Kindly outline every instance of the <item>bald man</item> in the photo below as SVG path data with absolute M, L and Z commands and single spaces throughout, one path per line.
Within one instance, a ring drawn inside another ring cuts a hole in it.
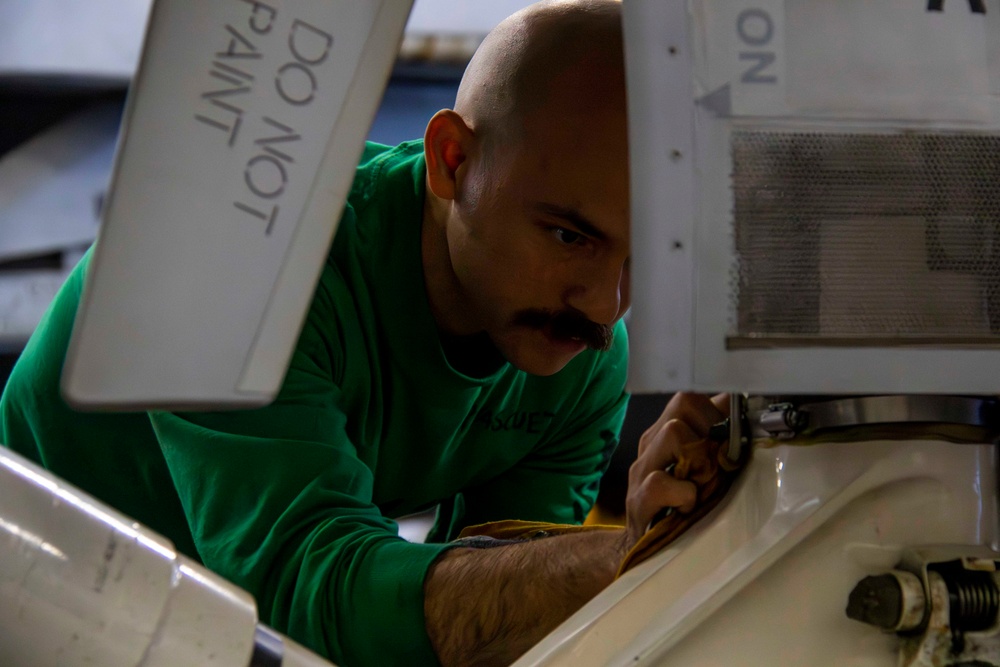
M 344 665 L 508 664 L 609 583 L 622 557 L 662 507 L 692 508 L 696 490 L 663 470 L 722 415 L 707 398 L 688 397 L 674 401 L 643 438 L 640 457 L 631 470 L 627 528 L 522 541 L 476 540 L 450 542 L 464 526 L 508 518 L 580 524 L 591 507 L 624 417 L 627 344 L 621 318 L 628 307 L 629 217 L 624 76 L 619 3 L 594 0 L 537 5 L 511 17 L 490 34 L 467 69 L 455 106 L 432 117 L 422 142 L 366 148 L 282 390 L 274 404 L 259 410 L 217 413 L 78 414 L 59 398 L 59 376 L 89 257 L 75 270 L 17 364 L 0 405 L 0 440 L 172 540 L 180 550 L 253 593 L 264 621 Z M 426 545 L 401 540 L 394 518 L 436 506 L 439 517 Z

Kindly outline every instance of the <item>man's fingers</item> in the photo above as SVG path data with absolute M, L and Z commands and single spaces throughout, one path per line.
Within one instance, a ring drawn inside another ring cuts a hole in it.
M 700 437 L 705 437 L 712 426 L 723 420 L 728 412 L 728 405 L 727 401 L 721 401 L 726 410 L 721 410 L 715 403 L 715 397 L 711 399 L 707 396 L 681 392 L 673 396 L 655 423 L 649 427 L 640 439 L 637 455 L 642 456 L 668 422 L 675 419 L 685 423 Z
M 646 477 L 634 499 L 636 505 L 633 509 L 636 524 L 645 527 L 661 509 L 672 506 L 682 513 L 688 513 L 695 508 L 697 500 L 697 487 L 691 482 L 677 479 L 665 471 L 659 470 L 651 473 Z
M 711 427 L 724 420 L 728 412 L 728 399 L 724 393 L 710 399 L 707 395 L 683 393 L 678 402 L 677 410 L 680 414 L 676 418 L 683 420 L 701 437 L 707 436 Z
M 659 428 L 672 419 L 677 419 L 686 423 L 700 436 L 706 437 L 711 427 L 724 419 L 728 413 L 728 395 L 720 394 L 711 398 L 705 395 L 681 392 L 674 395 L 663 411 L 653 428 Z
M 649 439 L 644 450 L 633 464 L 636 468 L 636 476 L 641 480 L 653 471 L 665 469 L 669 464 L 676 463 L 686 444 L 701 439 L 686 423 L 679 420 L 670 420 L 663 425 L 653 438 Z
M 730 416 L 730 395 L 727 393 L 721 393 L 714 396 L 710 399 L 712 404 L 720 413 L 724 417 Z
M 685 393 L 678 393 L 672 398 L 657 421 L 641 436 L 637 461 L 630 467 L 628 502 L 628 532 L 633 543 L 642 535 L 651 520 L 664 508 L 671 507 L 682 513 L 691 512 L 697 506 L 698 485 L 711 485 L 717 470 L 714 459 L 717 446 L 706 443 L 711 427 L 723 421 L 729 413 L 729 397 L 726 393 L 713 396 Z M 687 479 L 677 479 L 667 468 L 682 461 L 686 470 L 677 472 Z

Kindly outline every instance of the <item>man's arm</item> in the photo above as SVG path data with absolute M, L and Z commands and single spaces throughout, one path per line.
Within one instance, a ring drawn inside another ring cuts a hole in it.
M 455 548 L 445 552 L 430 568 L 425 585 L 425 614 L 429 636 L 442 664 L 448 667 L 462 665 L 508 665 L 586 603 L 613 580 L 620 561 L 626 553 L 625 532 L 620 530 L 593 530 L 480 549 Z
M 723 418 L 727 399 L 723 394 L 711 400 L 703 396 L 679 393 L 668 405 L 660 419 L 648 429 L 641 440 L 639 456 L 631 468 L 627 503 L 628 523 L 626 530 L 579 532 L 487 549 L 453 549 L 441 555 L 430 568 L 424 585 L 425 624 L 433 647 L 444 666 L 509 664 L 612 582 L 622 558 L 642 535 L 653 516 L 663 507 L 674 507 L 683 512 L 694 510 L 698 490 L 693 483 L 677 479 L 663 470 L 681 456 L 698 456 L 697 447 L 712 425 Z

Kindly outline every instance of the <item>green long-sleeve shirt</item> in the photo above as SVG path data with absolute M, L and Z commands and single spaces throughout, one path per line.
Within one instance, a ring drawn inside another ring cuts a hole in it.
M 434 538 L 449 539 L 464 525 L 508 518 L 580 523 L 593 502 L 624 415 L 627 344 L 623 326 L 617 327 L 614 348 L 607 353 L 583 352 L 554 377 L 532 377 L 506 364 L 487 378 L 470 378 L 454 370 L 446 360 L 426 297 L 420 252 L 425 170 L 420 141 L 393 148 L 368 145 L 280 394 L 272 405 L 256 410 L 206 413 L 85 414 L 72 411 L 60 398 L 58 383 L 89 257 L 74 271 L 25 349 L 0 400 L 0 441 L 171 539 L 179 549 L 255 595 L 261 619 L 320 653 L 346 665 L 433 664 L 434 658 L 424 626 L 422 585 L 428 567 L 446 545 L 409 543 L 398 537 L 394 518 L 441 504 Z

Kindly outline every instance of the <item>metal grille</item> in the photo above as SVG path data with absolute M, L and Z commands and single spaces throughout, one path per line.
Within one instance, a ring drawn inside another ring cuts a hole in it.
M 1000 345 L 1000 137 L 968 134 L 918 133 L 878 134 L 798 133 L 737 130 L 732 133 L 735 257 L 731 288 L 735 330 L 729 339 L 730 347 L 751 346 L 948 344 Z

